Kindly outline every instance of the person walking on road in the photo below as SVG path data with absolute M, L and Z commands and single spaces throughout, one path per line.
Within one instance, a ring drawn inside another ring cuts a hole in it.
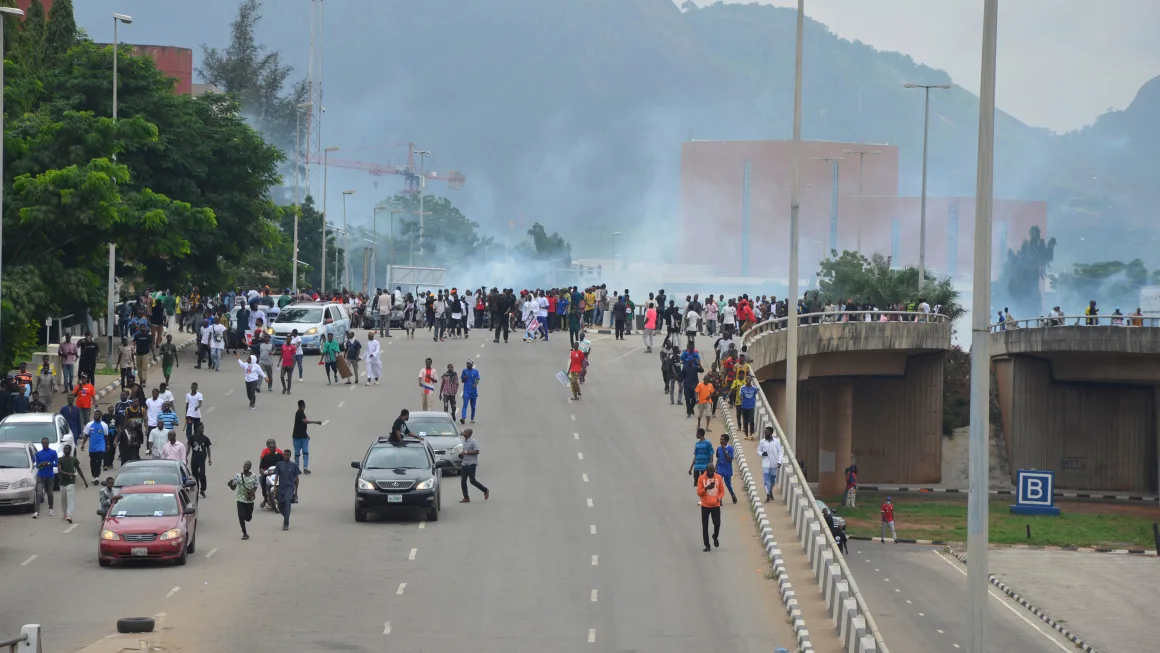
M 183 462 L 187 462 L 187 449 L 184 443 L 177 441 L 176 431 L 169 431 L 167 435 L 167 442 L 161 447 L 161 459 Z
M 206 473 L 206 466 L 212 466 L 211 442 L 204 432 L 204 425 L 198 424 L 195 428 L 194 436 L 189 442 L 188 452 L 191 472 L 199 484 L 201 497 L 205 498 L 208 485 Z
M 159 352 L 161 356 L 162 370 L 166 385 L 170 384 L 170 379 L 174 366 L 180 367 L 177 353 L 177 349 L 173 342 L 172 335 L 166 334 L 164 343 L 160 345 Z
M 470 502 L 468 491 L 468 482 L 472 485 L 483 492 L 485 500 L 489 499 L 490 493 L 488 488 L 476 480 L 476 472 L 478 464 L 479 446 L 473 435 L 473 429 L 468 428 L 463 433 L 464 440 L 463 450 L 459 455 L 462 462 L 461 471 L 461 487 L 463 495 L 460 503 Z
M 61 490 L 62 519 L 72 524 L 75 511 L 75 496 L 76 480 L 78 476 L 86 489 L 89 484 L 83 473 L 80 461 L 74 454 L 73 445 L 65 444 L 63 450 L 63 454 L 60 458 L 58 464 L 59 485 Z
M 715 392 L 715 388 L 710 381 L 709 375 L 706 375 L 704 379 L 695 387 L 695 392 L 697 399 L 696 411 L 697 421 L 697 426 L 701 428 L 701 420 L 704 419 L 705 423 L 704 427 L 707 431 L 711 431 L 710 425 L 711 417 L 711 409 Z M 723 438 L 727 436 L 722 435 Z
M 93 411 L 93 418 L 83 429 L 79 446 L 83 451 L 87 444 L 89 452 L 90 474 L 95 481 L 101 475 L 109 433 L 108 426 L 101 419 L 101 413 L 98 409 Z
M 478 397 L 478 386 L 481 380 L 479 371 L 475 369 L 473 360 L 467 360 L 466 366 L 461 375 L 461 382 L 463 389 L 463 401 L 460 419 L 460 423 L 464 424 L 468 414 L 468 407 L 470 404 L 471 412 L 470 417 L 471 423 L 475 423 L 476 406 Z
M 731 481 L 733 474 L 733 463 L 735 452 L 734 448 L 730 443 L 730 437 L 726 434 L 720 435 L 720 445 L 716 451 L 716 472 L 722 479 L 731 496 L 733 504 L 737 504 L 737 497 L 732 487 Z
M 278 486 L 277 493 L 278 510 L 283 517 L 283 531 L 289 530 L 291 507 L 298 499 L 298 489 L 300 478 L 300 470 L 297 464 L 292 461 L 290 453 L 283 451 L 283 460 L 267 471 L 267 475 L 277 475 Z
M 90 377 L 84 373 L 79 374 L 79 381 L 75 387 L 73 393 L 75 397 L 75 405 L 80 409 L 82 423 L 87 424 L 92 418 L 92 410 L 96 395 L 96 391 L 94 387 L 90 382 Z
M 702 475 L 698 477 L 697 486 L 697 494 L 700 498 L 702 533 L 705 552 L 711 552 L 708 524 L 711 518 L 713 524 L 712 545 L 719 547 L 719 536 L 721 521 L 721 503 L 725 490 L 725 485 L 720 477 L 715 474 L 713 467 L 707 467 Z M 703 431 L 701 437 L 703 442 Z
M 772 492 L 776 484 L 778 471 L 783 455 L 783 449 L 779 439 L 774 437 L 773 427 L 767 426 L 764 432 L 764 439 L 759 442 L 757 449 L 762 461 L 763 482 L 766 493 L 766 503 L 773 500 Z
M 347 338 L 345 345 L 345 358 L 349 366 L 353 373 L 353 384 L 357 386 L 360 382 L 359 378 L 360 374 L 360 366 L 362 358 L 362 344 L 357 340 L 353 331 L 346 333 Z M 352 385 L 351 379 L 345 381 L 345 385 Z
M 580 351 L 578 342 L 574 342 L 571 347 L 571 351 L 569 355 L 568 375 L 570 382 L 571 390 L 573 395 L 571 399 L 575 401 L 581 398 L 580 384 L 579 379 L 584 367 L 584 353 Z
M 432 365 L 432 359 L 428 358 L 425 361 L 425 367 L 421 369 L 418 375 L 418 383 L 421 389 L 421 405 L 423 411 L 427 411 L 429 407 L 429 399 L 435 390 L 438 379 L 438 376 Z
M 311 474 L 309 467 L 309 445 L 310 437 L 307 429 L 309 424 L 322 425 L 321 421 L 308 419 L 305 412 L 306 402 L 302 400 L 297 400 L 298 409 L 295 415 L 292 433 L 293 457 L 296 465 L 302 459 L 302 473 Z
M 191 384 L 190 392 L 185 397 L 186 404 L 185 419 L 187 440 L 192 437 L 194 426 L 201 422 L 201 410 L 204 399 L 203 395 L 198 390 L 199 385 L 195 382 Z
M 892 502 L 891 497 L 887 496 L 885 501 L 880 508 L 881 519 L 880 542 L 885 543 L 884 536 L 888 526 L 891 533 L 892 541 L 897 543 L 897 537 L 895 528 L 894 513 L 894 508 Z
M 459 375 L 455 372 L 453 364 L 448 363 L 447 370 L 442 376 L 440 380 L 440 393 L 443 403 L 443 409 L 454 419 L 456 411 L 456 399 L 458 394 L 460 382 Z
M 259 484 L 258 476 L 252 473 L 252 463 L 248 460 L 244 462 L 242 471 L 231 479 L 228 485 L 235 493 L 239 523 L 242 531 L 242 540 L 249 540 L 246 523 L 252 520 L 255 500 Z
M 326 339 L 322 344 L 320 349 L 321 361 L 324 365 L 327 378 L 327 384 L 331 386 L 333 377 L 333 383 L 337 383 L 340 379 L 337 366 L 337 360 L 340 353 L 339 343 L 333 340 L 333 333 L 328 333 Z
M 740 419 L 745 439 L 753 439 L 755 427 L 755 412 L 758 389 L 753 383 L 752 377 L 745 378 L 745 384 L 738 390 Z
M 713 455 L 713 447 L 705 438 L 705 430 L 699 427 L 696 431 L 696 442 L 694 448 L 694 453 L 692 462 L 689 469 L 689 475 L 694 475 L 694 485 L 697 485 L 699 478 L 712 463 Z
M 296 361 L 296 347 L 288 342 L 286 342 L 281 346 L 280 359 L 280 380 L 282 387 L 282 394 L 290 394 L 294 373 L 294 369 Z
M 272 392 L 272 379 L 274 359 L 273 354 L 273 346 L 269 335 L 262 335 L 258 344 L 258 363 L 264 373 L 264 377 L 267 384 L 267 390 Z M 255 390 L 261 393 L 261 382 Z
M 249 362 L 242 362 L 236 353 L 235 355 L 238 363 L 243 370 L 247 396 L 249 400 L 249 406 L 251 410 L 256 409 L 256 395 L 260 381 L 266 377 L 266 373 L 258 363 L 255 355 L 249 355 Z
M 369 331 L 367 337 L 367 343 L 365 347 L 366 365 L 366 385 L 370 386 L 373 380 L 375 385 L 379 385 L 382 372 L 381 344 L 376 340 L 374 331 Z M 390 337 L 389 330 L 386 337 Z
M 35 483 L 33 519 L 39 518 L 41 504 L 46 496 L 49 509 L 49 516 L 54 515 L 54 487 L 55 469 L 59 463 L 58 454 L 50 447 L 48 438 L 42 438 L 41 443 L 42 449 L 36 452 L 35 462 L 37 471 Z

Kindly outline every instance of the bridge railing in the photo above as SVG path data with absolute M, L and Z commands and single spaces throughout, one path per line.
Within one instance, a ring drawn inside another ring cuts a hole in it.
M 993 323 L 989 326 L 992 332 L 997 332 L 1025 328 L 1052 328 L 1102 326 L 1120 326 L 1130 328 L 1160 328 L 1160 314 L 1144 314 L 1142 315 L 1107 315 L 1093 316 L 1083 315 L 1061 316 L 1046 316 Z
M 827 324 L 858 322 L 876 323 L 881 322 L 937 323 L 944 324 L 949 323 L 948 315 L 907 311 L 893 311 L 859 310 L 857 311 L 834 311 L 800 314 L 796 316 L 800 327 L 808 327 Z M 787 328 L 789 317 L 779 317 L 760 322 L 746 331 L 744 337 L 749 338 L 762 334 Z
M 6 640 L 0 640 L 0 649 L 7 648 L 8 653 L 42 653 L 40 625 L 36 624 L 22 626 L 21 634 L 14 638 Z

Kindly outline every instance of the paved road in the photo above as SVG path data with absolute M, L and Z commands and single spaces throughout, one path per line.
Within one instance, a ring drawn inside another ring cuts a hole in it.
M 74 651 L 111 634 L 116 617 L 165 613 L 166 646 L 183 650 L 241 650 L 448 651 L 648 651 L 767 650 L 793 642 L 744 504 L 726 506 L 721 549 L 701 552 L 698 508 L 687 470 L 693 443 L 691 424 L 663 398 L 654 357 L 607 337 L 596 336 L 591 370 L 583 401 L 573 404 L 553 376 L 566 360 L 567 340 L 553 338 L 552 344 L 493 344 L 489 337 L 447 342 L 406 341 L 396 335 L 386 347 L 386 377 L 379 387 L 325 386 L 321 369 L 308 363 L 307 380 L 290 396 L 262 393 L 257 411 L 247 410 L 240 372 L 230 360 L 220 373 L 193 370 L 188 352 L 174 382 L 180 390 L 196 379 L 206 396 L 207 433 L 215 443 L 209 496 L 201 502 L 197 553 L 186 567 L 163 566 L 98 568 L 95 560 L 96 490 L 80 492 L 79 524 L 69 533 L 61 520 L 0 514 L 0 565 L 5 571 L 0 633 L 16 633 L 23 622 L 43 623 L 50 651 Z M 428 355 L 438 368 L 475 358 L 483 377 L 477 437 L 482 449 L 479 478 L 492 489 L 491 500 L 461 505 L 457 477 L 445 479 L 441 520 L 426 524 L 413 515 L 361 524 L 354 523 L 351 461 L 361 457 L 370 438 L 384 432 L 401 407 L 417 407 L 416 374 Z M 302 478 L 301 503 L 294 508 L 291 531 L 281 532 L 279 517 L 269 512 L 256 513 L 249 541 L 240 541 L 232 493 L 224 485 L 245 459 L 255 460 L 267 436 L 288 444 L 295 399 L 307 399 L 310 418 L 329 421 L 312 429 L 312 476 Z
M 965 650 L 967 645 L 966 568 L 958 561 L 929 546 L 856 541 L 851 541 L 848 563 L 893 653 L 908 653 Z M 1033 615 L 994 588 L 990 588 L 988 616 L 988 651 L 992 653 L 1055 653 L 1074 650 L 1074 646 Z

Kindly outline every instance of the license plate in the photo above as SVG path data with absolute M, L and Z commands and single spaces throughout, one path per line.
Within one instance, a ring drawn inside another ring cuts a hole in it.
M 139 557 L 144 557 L 148 555 L 148 549 L 144 547 L 140 547 L 136 548 L 131 548 L 131 555 Z
M 387 495 L 387 503 L 401 503 L 403 498 L 401 495 Z

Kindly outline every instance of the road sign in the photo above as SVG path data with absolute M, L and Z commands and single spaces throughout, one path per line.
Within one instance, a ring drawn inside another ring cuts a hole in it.
M 1017 504 L 1010 506 L 1011 513 L 1017 514 L 1058 516 L 1060 511 L 1054 504 L 1054 472 L 1038 470 L 1017 470 Z

